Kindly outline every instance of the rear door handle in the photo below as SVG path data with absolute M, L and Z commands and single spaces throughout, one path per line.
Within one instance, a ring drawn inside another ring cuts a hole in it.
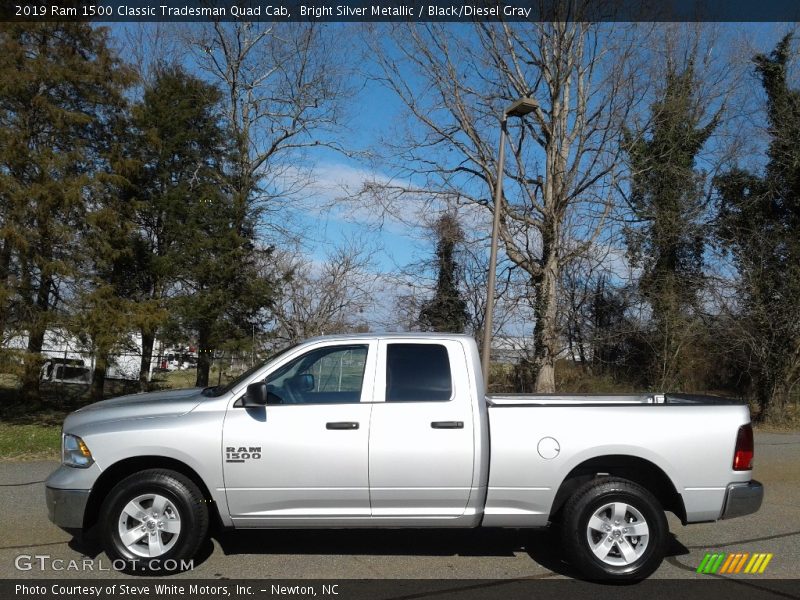
M 431 423 L 431 427 L 435 429 L 463 429 L 465 424 L 461 421 L 435 421 Z
M 326 425 L 326 429 L 331 430 L 354 430 L 359 428 L 359 422 L 327 422 Z

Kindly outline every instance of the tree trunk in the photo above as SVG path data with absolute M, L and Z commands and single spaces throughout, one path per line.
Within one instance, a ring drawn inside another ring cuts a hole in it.
M 22 380 L 22 394 L 29 399 L 38 400 L 40 396 L 40 372 L 42 361 L 42 354 L 43 344 L 47 327 L 47 313 L 49 308 L 51 281 L 46 275 L 41 274 L 33 312 L 33 317 L 30 322 L 28 332 L 29 336 Z
M 208 331 L 202 325 L 198 333 L 198 356 L 196 382 L 195 385 L 198 387 L 207 387 L 209 384 L 209 375 L 211 363 L 211 349 L 208 347 L 209 337 Z
M 785 384 L 781 383 L 777 383 L 772 388 L 771 393 L 767 399 L 762 411 L 763 417 L 759 420 L 775 425 L 783 424 L 787 418 L 786 410 L 788 402 L 789 390 Z
M 555 393 L 555 378 L 554 374 L 555 360 L 558 353 L 559 343 L 557 316 L 557 287 L 559 276 L 559 265 L 555 250 L 555 245 L 545 242 L 543 246 L 543 252 L 542 271 L 535 284 L 535 299 L 534 312 L 536 320 L 534 332 L 534 349 L 537 372 L 535 386 L 535 393 Z
M 0 250 L 0 287 L 4 288 L 0 293 L 0 339 L 1 341 L 6 333 L 6 325 L 8 318 L 10 301 L 12 294 L 9 283 L 10 261 L 11 257 L 10 242 L 6 240 Z
M 102 401 L 107 370 L 107 352 L 101 351 L 96 354 L 95 361 L 95 366 L 93 371 L 91 384 L 90 387 L 90 398 L 92 402 Z
M 27 348 L 27 353 L 24 359 L 24 364 L 22 378 L 22 393 L 28 400 L 38 400 L 40 396 L 40 372 L 43 360 L 41 354 L 45 333 L 45 329 L 37 324 L 31 324 Z
M 142 354 L 140 363 L 139 382 L 139 387 L 141 391 L 147 391 L 149 382 L 150 371 L 152 360 L 152 355 L 155 337 L 155 332 L 147 328 L 142 328 L 141 332 L 142 346 Z

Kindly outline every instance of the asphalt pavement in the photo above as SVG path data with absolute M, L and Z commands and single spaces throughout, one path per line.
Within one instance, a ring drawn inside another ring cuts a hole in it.
M 486 578 L 556 579 L 570 576 L 569 566 L 559 559 L 557 540 L 552 533 L 491 529 L 468 530 L 360 530 L 244 531 L 215 535 L 204 548 L 193 569 L 170 577 L 215 579 L 230 578 L 330 579 L 351 578 L 467 579 Z M 755 478 L 766 484 L 765 502 L 758 513 L 733 520 L 686 526 L 670 515 L 671 540 L 669 555 L 653 577 L 677 579 L 710 577 L 695 572 L 706 552 L 758 552 L 774 554 L 762 578 L 798 578 L 800 561 L 800 433 L 757 433 Z M 3 534 L 0 543 L 0 578 L 58 578 L 67 580 L 132 577 L 113 570 L 106 556 L 91 544 L 78 543 L 48 521 L 44 499 L 44 479 L 57 466 L 54 461 L 20 462 L 0 461 L 0 510 Z

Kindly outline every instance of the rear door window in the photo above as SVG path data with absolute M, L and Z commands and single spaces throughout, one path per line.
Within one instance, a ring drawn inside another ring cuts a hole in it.
M 452 395 L 452 378 L 447 349 L 442 344 L 389 343 L 387 347 L 386 382 L 386 402 L 448 401 Z

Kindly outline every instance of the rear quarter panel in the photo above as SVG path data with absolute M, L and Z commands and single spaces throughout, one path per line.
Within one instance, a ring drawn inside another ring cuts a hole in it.
M 484 521 L 485 526 L 533 527 L 546 526 L 555 495 L 563 481 L 572 470 L 591 458 L 612 455 L 628 455 L 648 460 L 660 468 L 670 479 L 683 500 L 689 522 L 714 520 L 719 517 L 728 483 L 751 480 L 751 471 L 732 471 L 732 462 L 738 427 L 750 421 L 748 407 L 741 405 L 694 406 L 686 405 L 642 404 L 617 406 L 489 406 L 489 417 L 491 445 L 489 477 Z M 555 458 L 545 460 L 536 449 L 545 436 L 557 440 L 560 450 Z

